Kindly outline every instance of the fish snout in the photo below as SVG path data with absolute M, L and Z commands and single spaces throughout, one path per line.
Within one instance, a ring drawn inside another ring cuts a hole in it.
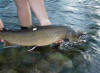
M 64 39 L 65 42 L 69 42 L 68 41 L 72 43 L 86 43 L 87 42 L 86 38 L 87 36 L 88 35 L 84 34 L 82 35 L 78 36 L 80 35 L 76 36 L 71 36 L 67 39 Z
M 87 35 L 85 34 L 84 34 L 80 36 L 78 42 L 81 43 L 86 43 L 87 42 L 86 37 L 87 39 Z

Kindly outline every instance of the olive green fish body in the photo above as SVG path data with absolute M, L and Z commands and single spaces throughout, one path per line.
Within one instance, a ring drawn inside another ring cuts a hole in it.
M 22 30 L 16 31 L 4 31 L 0 32 L 0 38 L 1 38 L 11 43 L 20 45 L 25 46 L 33 46 L 34 45 L 39 46 L 43 46 L 51 44 L 57 42 L 57 41 L 65 39 L 69 34 L 70 32 L 74 32 L 71 28 L 67 27 L 53 26 L 43 26 L 45 27 L 41 26 L 40 27 L 32 28 L 37 30 L 26 30 L 22 31 L 24 30 L 20 31 Z

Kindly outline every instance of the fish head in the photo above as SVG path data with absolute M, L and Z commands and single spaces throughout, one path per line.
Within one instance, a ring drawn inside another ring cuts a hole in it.
M 85 40 L 83 40 L 84 35 L 86 35 L 86 33 L 84 32 L 77 32 L 73 31 L 69 33 L 67 39 L 68 37 L 69 42 L 74 43 L 83 43 L 87 41 Z

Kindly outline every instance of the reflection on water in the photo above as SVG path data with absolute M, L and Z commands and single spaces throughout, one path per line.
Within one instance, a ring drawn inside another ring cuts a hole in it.
M 63 44 L 59 47 L 49 47 L 51 46 L 41 47 L 37 48 L 35 51 L 31 52 L 27 52 L 27 49 L 29 49 L 25 47 L 7 48 L 2 48 L 2 42 L 0 45 L 0 73 L 100 73 L 100 50 L 100 1 L 98 0 L 45 0 L 45 4 L 50 18 L 52 22 L 58 25 L 63 25 L 70 26 L 77 31 L 85 31 L 89 37 L 87 38 L 88 42 L 83 44 L 72 44 L 74 45 L 68 44 Z M 9 29 L 13 29 L 17 28 L 18 23 L 18 19 L 16 11 L 16 7 L 13 1 L 14 0 L 0 0 L 0 18 L 2 18 L 5 24 L 5 26 L 9 28 Z M 34 16 L 33 19 L 34 23 L 38 23 L 37 19 Z
M 73 50 L 63 51 L 57 49 L 57 47 L 53 48 L 49 48 L 48 46 L 46 47 L 38 48 L 34 51 L 33 52 L 29 52 L 28 53 L 27 48 L 8 48 L 3 50 L 0 54 L 0 73 L 23 73 L 21 72 L 30 73 L 34 73 L 32 72 L 39 73 L 64 73 L 62 72 L 66 73 L 66 71 L 71 73 L 76 72 L 74 73 L 79 72 L 81 73 L 88 72 L 90 64 L 90 61 L 88 59 L 89 56 L 91 60 L 91 57 L 90 56 L 85 54 L 84 56 L 83 53 L 77 50 Z

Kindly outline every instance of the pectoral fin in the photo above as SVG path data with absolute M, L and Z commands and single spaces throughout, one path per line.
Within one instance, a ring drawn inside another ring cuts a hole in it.
M 38 46 L 35 46 L 30 49 L 27 51 L 32 51 Z

